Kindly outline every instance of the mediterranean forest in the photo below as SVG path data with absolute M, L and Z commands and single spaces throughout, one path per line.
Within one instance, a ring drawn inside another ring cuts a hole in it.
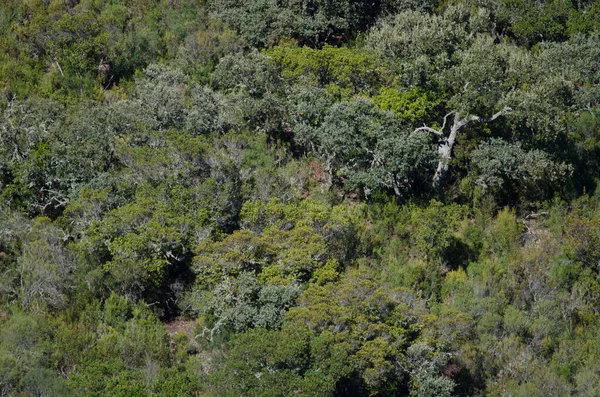
M 0 396 L 82 396 L 333 397 L 600 396 L 600 2 L 589 0 L 0 0 Z

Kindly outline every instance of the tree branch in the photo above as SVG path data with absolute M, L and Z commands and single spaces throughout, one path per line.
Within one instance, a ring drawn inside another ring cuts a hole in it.
M 414 130 L 411 134 L 412 135 L 418 132 L 425 131 L 431 132 L 437 135 L 442 136 L 443 134 L 443 132 L 434 129 L 426 126 L 422 126 L 424 127 L 420 127 Z
M 482 122 L 489 122 L 493 121 L 501 116 L 502 116 L 508 113 L 512 112 L 513 109 L 511 107 L 505 106 L 503 109 L 494 114 L 490 117 L 484 118 L 477 116 L 470 116 L 469 120 L 471 121 Z
M 455 112 L 453 111 L 446 114 L 443 119 L 443 123 L 440 129 L 438 130 L 432 128 L 427 126 L 420 127 L 414 130 L 411 134 L 412 135 L 418 132 L 425 131 L 431 132 L 439 136 L 442 136 L 444 130 L 447 123 L 447 120 L 449 116 L 455 114 Z
M 64 74 L 62 69 L 58 61 L 55 58 L 55 62 L 59 70 L 62 77 L 64 77 Z
M 456 113 L 453 111 L 446 114 L 443 119 L 443 123 L 441 129 L 442 132 L 445 128 L 447 122 L 447 118 L 451 115 L 453 115 Z

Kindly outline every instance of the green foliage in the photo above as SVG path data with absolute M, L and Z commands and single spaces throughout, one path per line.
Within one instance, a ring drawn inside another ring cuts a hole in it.
M 517 222 L 516 215 L 507 206 L 501 211 L 499 212 L 495 223 L 490 229 L 491 235 L 489 246 L 491 250 L 497 255 L 500 256 L 508 254 L 515 251 L 519 242 L 521 231 L 521 227 Z
M 233 0 L 216 0 L 210 2 L 210 7 L 216 16 L 237 31 L 240 36 L 250 44 L 256 47 L 268 46 L 283 38 L 290 37 L 314 47 L 319 47 L 325 43 L 337 43 L 354 36 L 357 32 L 366 30 L 383 11 L 393 10 L 396 2 L 384 2 L 374 5 L 364 1 L 330 0 L 321 0 L 308 4 L 292 0 L 286 0 L 282 2 L 275 2 L 268 0 L 245 2 Z
M 157 298 L 162 294 L 161 289 L 166 283 L 173 282 L 178 276 L 178 271 L 189 252 L 189 240 L 195 228 L 206 224 L 205 212 L 199 211 L 185 216 L 185 213 L 177 213 L 183 208 L 178 205 L 185 205 L 185 201 L 169 205 L 154 195 L 165 194 L 160 189 L 156 190 L 146 188 L 139 191 L 136 201 L 108 212 L 102 221 L 94 221 L 86 231 L 91 245 L 88 249 L 95 251 L 93 255 L 110 258 L 102 264 L 102 270 L 111 276 L 109 283 L 120 292 L 135 297 L 143 295 Z M 187 197 L 179 197 L 180 201 Z
M 565 38 L 566 34 L 566 27 L 569 16 L 573 9 L 573 2 L 569 0 L 557 0 L 537 2 L 530 2 L 518 0 L 505 0 L 501 2 L 499 13 L 499 19 L 506 21 L 510 24 L 510 31 L 515 37 L 518 40 L 525 44 L 531 45 L 544 40 L 558 41 Z
M 404 130 L 400 120 L 391 113 L 380 110 L 369 100 L 359 98 L 351 102 L 339 102 L 331 106 L 322 117 L 322 121 L 308 125 L 312 120 L 303 120 L 299 122 L 296 140 L 307 148 L 312 148 L 322 157 L 331 184 L 335 174 L 346 179 L 349 188 L 362 189 L 367 197 L 373 190 L 382 189 L 390 190 L 400 197 L 418 192 L 417 187 L 428 179 L 427 171 L 432 167 L 435 156 L 430 143 L 430 137 L 424 134 L 410 134 Z M 298 111 L 303 111 L 304 106 L 297 106 Z
M 300 307 L 290 310 L 288 317 L 296 327 L 305 327 L 314 333 L 316 339 L 330 339 L 329 347 L 331 355 L 338 349 L 343 349 L 347 358 L 341 363 L 345 368 L 342 372 L 334 366 L 328 372 L 335 370 L 331 375 L 337 375 L 338 386 L 347 387 L 353 383 L 347 376 L 359 376 L 353 381 L 373 394 L 386 394 L 401 386 L 405 375 L 400 367 L 390 359 L 404 350 L 416 331 L 416 324 L 411 323 L 414 315 L 402 301 L 394 299 L 392 294 L 384 288 L 378 287 L 370 275 L 360 271 L 353 271 L 343 281 L 332 286 L 319 287 L 311 286 L 300 299 Z M 327 311 L 319 309 L 329 307 Z
M 569 35 L 573 35 L 577 33 L 590 33 L 598 30 L 598 24 L 600 21 L 600 4 L 593 2 L 586 8 L 578 11 L 572 10 L 569 15 L 569 18 L 567 22 L 567 32 Z
M 352 243 L 355 238 L 352 213 L 348 212 L 344 213 L 343 208 L 330 207 L 311 199 L 285 205 L 277 199 L 273 199 L 265 204 L 259 201 L 247 202 L 242 209 L 241 222 L 243 229 L 235 232 L 221 241 L 204 240 L 198 248 L 199 254 L 195 259 L 194 267 L 201 285 L 211 286 L 228 277 L 237 276 L 246 271 L 252 271 L 260 278 L 267 281 L 286 284 L 294 280 L 307 281 L 316 270 L 326 265 L 329 257 L 343 263 L 352 257 Z
M 549 197 L 551 193 L 565 184 L 572 172 L 572 167 L 565 164 L 552 161 L 548 154 L 539 150 L 525 151 L 517 144 L 511 144 L 501 140 L 493 139 L 480 145 L 477 149 L 472 152 L 472 158 L 473 164 L 478 173 L 477 182 L 484 190 L 493 193 L 501 190 L 506 197 L 510 197 L 511 191 L 515 193 L 520 197 L 532 200 L 537 200 Z
M 453 381 L 444 376 L 439 374 L 439 370 L 445 363 L 445 359 L 444 355 L 434 356 L 431 348 L 425 345 L 420 344 L 416 344 L 409 347 L 407 353 L 414 366 L 416 367 L 411 375 L 413 384 L 411 392 L 411 396 L 425 397 L 440 396 L 451 396 L 455 385 Z
M 186 71 L 193 76 L 205 81 L 209 73 L 213 71 L 220 58 L 226 55 L 241 52 L 245 45 L 244 41 L 240 38 L 220 20 L 209 19 L 206 24 L 205 29 L 201 28 L 196 32 L 188 34 L 183 45 L 179 48 L 178 61 L 182 63 Z
M 282 77 L 289 80 L 293 83 L 300 81 L 310 81 L 317 86 L 325 88 L 334 96 L 346 99 L 358 94 L 367 95 L 375 91 L 385 83 L 389 78 L 386 67 L 383 63 L 375 54 L 362 50 L 345 47 L 337 47 L 326 45 L 318 50 L 307 47 L 301 47 L 280 45 L 267 50 L 265 54 L 274 59 L 281 69 Z
M 463 114 L 481 114 L 486 115 L 493 114 L 502 105 L 510 104 L 512 90 L 519 88 L 527 77 L 525 68 L 527 57 L 521 50 L 505 43 L 495 44 L 492 37 L 485 35 L 477 35 L 467 48 L 456 51 L 456 63 L 440 75 L 440 83 L 452 96 L 449 100 L 454 109 Z
M 280 327 L 285 313 L 293 304 L 299 293 L 298 285 L 294 284 L 286 285 L 275 285 L 262 283 L 248 273 L 242 273 L 237 278 L 224 280 L 213 288 L 210 293 L 200 290 L 194 291 L 188 299 L 190 311 L 209 316 L 212 323 L 202 329 L 202 336 L 211 341 L 217 335 L 225 329 L 233 329 L 236 333 L 251 328 L 275 329 Z
M 36 1 L 22 4 L 15 2 L 6 5 L 0 42 L 3 49 L 16 63 L 9 62 L 1 69 L 2 81 L 10 82 L 6 91 L 19 95 L 27 95 L 36 91 L 36 86 L 42 87 L 46 94 L 61 96 L 71 93 L 95 98 L 102 89 L 132 76 L 136 71 L 161 58 L 172 58 L 177 54 L 179 46 L 183 44 L 189 31 L 195 33 L 196 19 L 204 10 L 195 0 L 178 2 L 177 8 L 168 3 L 145 2 L 139 3 L 103 1 L 88 1 L 71 3 L 43 2 Z M 18 73 L 12 73 L 20 65 L 26 66 Z
M 598 1 L 580 0 L 329 1 L 261 0 L 175 1 L 87 0 L 77 1 L 5 0 L 0 9 L 0 395 L 25 396 L 263 395 L 268 396 L 518 396 L 599 395 L 600 219 L 599 172 L 600 46 Z
M 460 11 L 450 7 L 443 15 L 431 14 L 411 10 L 400 12 L 390 19 L 381 21 L 375 28 L 370 31 L 366 41 L 367 47 L 380 54 L 389 62 L 399 75 L 401 83 L 406 87 L 423 86 L 428 87 L 431 76 L 442 72 L 450 63 L 454 52 L 462 47 L 464 41 L 467 36 L 465 25 Z M 455 23 L 454 18 L 459 18 Z
M 8 395 L 24 394 L 28 395 L 33 394 L 55 396 L 66 395 L 73 395 L 63 378 L 49 368 L 48 364 L 49 356 L 49 341 L 50 331 L 43 317 L 32 317 L 18 311 L 2 324 L 2 329 L 0 333 L 0 381 L 0 391 Z
M 290 323 L 279 331 L 264 331 L 258 330 L 247 332 L 232 342 L 232 355 L 227 358 L 224 368 L 216 373 L 212 379 L 212 387 L 215 393 L 244 393 L 250 390 L 262 390 L 263 395 L 284 395 L 294 391 L 306 395 L 337 395 L 341 393 L 380 395 L 392 395 L 407 388 L 406 368 L 411 368 L 407 362 L 394 362 L 393 357 L 404 351 L 417 334 L 418 325 L 414 323 L 417 314 L 397 295 L 377 285 L 371 276 L 363 271 L 352 271 L 344 281 L 326 287 L 312 286 L 300 297 L 300 306 L 290 310 L 288 316 Z M 430 376 L 435 377 L 438 370 L 432 367 Z
M 435 98 L 434 94 L 429 92 L 425 92 L 417 88 L 404 92 L 389 88 L 381 88 L 379 95 L 372 98 L 375 104 L 383 110 L 387 110 L 392 112 L 401 119 L 413 122 L 425 120 L 432 114 L 441 103 L 439 99 Z

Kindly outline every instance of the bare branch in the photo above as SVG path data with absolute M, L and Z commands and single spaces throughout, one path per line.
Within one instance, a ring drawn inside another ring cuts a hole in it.
M 537 219 L 542 216 L 547 216 L 551 213 L 547 212 L 541 212 L 539 213 L 534 213 L 528 214 L 525 218 L 525 220 L 533 219 Z
M 482 122 L 489 122 L 493 121 L 499 117 L 511 112 L 514 110 L 510 107 L 506 106 L 501 110 L 494 114 L 490 117 L 484 118 L 477 116 L 470 116 L 469 120 L 471 121 Z
M 434 129 L 426 126 L 422 126 L 424 127 L 420 127 L 414 130 L 411 134 L 412 135 L 418 132 L 425 131 L 431 132 L 437 135 L 442 136 L 443 134 L 443 132 Z
M 427 126 L 420 127 L 414 130 L 411 134 L 412 135 L 418 132 L 424 131 L 431 132 L 441 137 L 444 133 L 443 132 L 446 126 L 448 117 L 456 113 L 453 111 L 448 113 L 444 116 L 443 121 L 442 127 L 438 130 L 432 128 Z
M 63 69 L 61 67 L 58 61 L 55 58 L 55 62 L 59 70 L 62 77 L 64 77 Z
M 440 131 L 443 131 L 445 128 L 447 122 L 447 118 L 451 115 L 453 115 L 456 113 L 453 111 L 446 114 L 443 119 L 443 123 L 441 128 Z

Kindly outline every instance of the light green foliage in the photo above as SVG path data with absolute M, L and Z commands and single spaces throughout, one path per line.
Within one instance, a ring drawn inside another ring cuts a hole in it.
M 495 222 L 490 228 L 491 235 L 489 241 L 490 248 L 496 255 L 500 256 L 508 254 L 515 251 L 518 245 L 522 227 L 517 223 L 516 214 L 507 207 L 499 212 Z
M 327 263 L 329 247 L 334 248 L 341 247 L 340 251 L 333 249 L 330 252 L 337 261 L 344 261 L 352 251 L 353 227 L 351 215 L 309 199 L 296 204 L 285 205 L 278 200 L 273 199 L 265 204 L 258 201 L 246 203 L 242 209 L 241 218 L 242 230 L 233 233 L 221 241 L 206 240 L 198 247 L 199 253 L 195 260 L 195 268 L 201 285 L 209 286 L 219 282 L 224 278 L 238 275 L 245 271 L 254 271 L 261 278 L 267 281 L 286 284 L 293 280 L 309 280 L 313 272 Z M 345 247 L 339 245 L 343 240 Z M 332 217 L 335 212 L 338 216 Z
M 133 367 L 140 367 L 145 364 L 147 360 L 155 360 L 159 363 L 164 362 L 168 359 L 167 334 L 158 320 L 146 306 L 136 305 L 126 298 L 113 293 L 104 303 L 102 318 L 95 321 L 102 320 L 98 334 L 94 353 L 105 358 L 118 357 L 127 365 Z
M 50 331 L 47 324 L 42 316 L 36 317 L 28 316 L 20 312 L 16 312 L 8 319 L 3 321 L 0 336 L 0 392 L 6 395 L 32 394 L 54 396 L 68 396 L 73 395 L 63 378 L 46 366 L 49 355 L 49 342 Z
M 358 94 L 368 95 L 376 90 L 389 79 L 386 67 L 376 54 L 361 50 L 353 49 L 346 47 L 335 47 L 327 45 L 318 50 L 307 47 L 303 47 L 279 45 L 266 51 L 267 55 L 275 60 L 281 69 L 282 77 L 289 80 L 293 83 L 300 81 L 309 81 L 317 86 L 325 88 L 335 96 L 343 98 L 348 98 Z
M 427 92 L 417 88 L 406 91 L 401 91 L 389 88 L 381 88 L 379 95 L 373 97 L 373 102 L 382 109 L 391 111 L 401 119 L 413 122 L 427 120 L 435 109 L 440 105 L 441 101 L 435 97 L 433 93 Z

